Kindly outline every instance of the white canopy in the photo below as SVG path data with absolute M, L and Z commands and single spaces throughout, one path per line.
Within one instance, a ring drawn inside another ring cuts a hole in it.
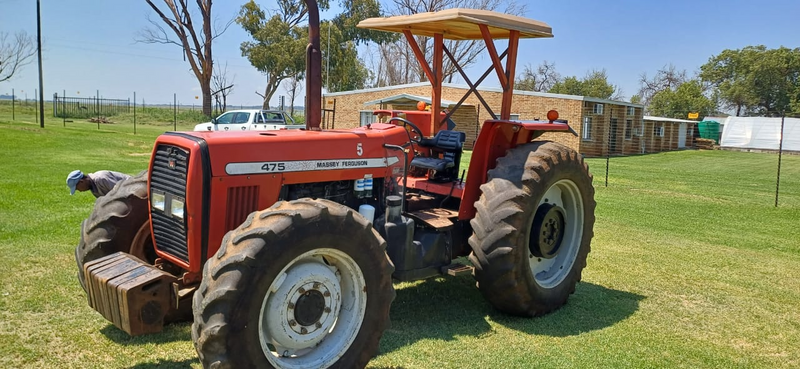
M 781 127 L 781 118 L 747 117 L 727 117 L 724 122 L 724 127 L 721 139 L 720 146 L 727 147 L 752 149 L 779 150 Z M 785 118 L 783 142 L 783 150 L 796 151 L 800 151 L 800 119 L 794 118 Z

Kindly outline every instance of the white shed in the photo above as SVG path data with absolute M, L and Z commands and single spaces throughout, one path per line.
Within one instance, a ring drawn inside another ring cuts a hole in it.
M 782 118 L 750 117 L 727 117 L 725 120 L 720 146 L 732 148 L 766 150 L 778 150 L 780 142 L 781 124 Z M 785 118 L 783 144 L 783 150 L 796 151 L 800 151 L 800 119 L 796 118 Z

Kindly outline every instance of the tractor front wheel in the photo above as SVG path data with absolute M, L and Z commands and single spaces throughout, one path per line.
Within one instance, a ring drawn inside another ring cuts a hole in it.
M 279 202 L 267 210 L 253 213 L 241 226 L 226 235 L 219 250 L 204 266 L 202 282 L 194 297 L 192 336 L 203 366 L 221 368 L 260 367 L 293 368 L 364 367 L 377 351 L 380 338 L 389 323 L 389 310 L 394 294 L 391 276 L 393 267 L 385 252 L 385 243 L 367 220 L 351 209 L 327 200 L 302 199 L 289 202 Z
M 482 194 L 476 205 L 477 213 L 471 224 L 474 232 L 469 241 L 473 251 L 470 257 L 479 289 L 487 300 L 500 311 L 516 315 L 533 316 L 545 314 L 564 305 L 581 277 L 581 271 L 585 267 L 593 233 L 595 201 L 591 175 L 581 156 L 573 150 L 554 142 L 534 142 L 511 149 L 505 156 L 498 159 L 496 167 L 488 172 L 489 180 L 481 186 Z
M 82 224 L 80 241 L 75 251 L 79 281 L 85 290 L 85 279 L 83 267 L 86 263 L 120 251 L 131 254 L 147 262 L 153 263 L 155 259 L 155 251 L 150 233 L 148 193 L 147 184 L 147 170 L 137 175 L 119 183 L 107 194 L 98 198 L 90 215 Z

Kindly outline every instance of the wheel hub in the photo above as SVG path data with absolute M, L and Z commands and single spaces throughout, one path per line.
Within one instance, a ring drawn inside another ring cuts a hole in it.
M 322 293 L 317 290 L 310 290 L 312 291 L 307 291 L 299 297 L 295 305 L 294 314 L 296 320 L 300 325 L 309 326 L 318 322 L 324 311 L 325 305 L 325 299 Z
M 540 205 L 535 215 L 533 222 L 533 228 L 530 237 L 529 247 L 532 254 L 537 257 L 541 258 L 550 259 L 557 256 L 564 237 L 564 232 L 566 224 L 565 210 L 555 204 L 547 203 Z

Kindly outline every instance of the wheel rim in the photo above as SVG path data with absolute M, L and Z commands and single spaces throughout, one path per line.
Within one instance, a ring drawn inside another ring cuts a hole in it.
M 557 182 L 548 188 L 538 205 L 531 218 L 531 226 L 528 231 L 529 252 L 529 263 L 531 272 L 536 282 L 544 288 L 553 288 L 558 286 L 567 276 L 571 271 L 579 250 L 583 235 L 584 213 L 584 207 L 580 191 L 573 181 L 565 179 Z M 544 243 L 538 249 L 542 251 L 537 253 L 537 246 L 540 241 Z
M 349 348 L 360 329 L 366 310 L 366 286 L 363 272 L 352 258 L 339 250 L 323 248 L 310 251 L 299 256 L 286 265 L 272 283 L 263 300 L 259 318 L 259 339 L 264 355 L 273 366 L 289 368 L 325 368 L 336 362 Z

